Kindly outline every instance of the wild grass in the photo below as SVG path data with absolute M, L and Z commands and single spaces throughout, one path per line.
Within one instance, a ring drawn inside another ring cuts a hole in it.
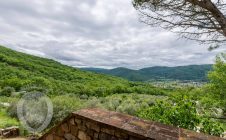
M 19 126 L 19 122 L 14 118 L 9 117 L 6 111 L 6 110 L 1 108 L 0 111 L 0 128 L 5 128 L 13 126 Z

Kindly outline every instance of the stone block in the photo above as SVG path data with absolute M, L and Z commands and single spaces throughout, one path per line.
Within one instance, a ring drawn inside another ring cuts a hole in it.
M 63 132 L 67 133 L 71 130 L 69 130 L 69 125 L 66 123 L 65 123 L 61 125 L 61 128 Z
M 54 135 L 53 138 L 55 140 L 66 140 L 62 137 L 61 137 Z
M 91 129 L 87 129 L 86 133 L 90 136 L 93 137 L 94 137 L 94 135 L 95 131 Z
M 99 133 L 94 133 L 94 138 L 98 139 L 99 137 Z
M 76 119 L 76 117 L 74 120 L 77 125 L 79 125 L 83 122 L 79 119 Z
M 85 133 L 86 132 L 80 131 L 78 133 L 78 138 L 81 140 L 92 140 L 90 139 L 92 138 Z
M 128 134 L 125 133 L 117 130 L 116 132 L 115 130 L 115 136 L 119 138 L 126 139 L 128 138 Z
M 99 127 L 96 123 L 88 122 L 86 124 L 87 128 L 94 130 L 97 132 L 100 132 L 100 125 Z
M 114 136 L 112 136 L 110 140 L 118 140 L 118 138 Z
M 87 130 L 86 126 L 82 125 L 79 125 L 77 126 L 79 130 L 86 131 Z
M 111 140 L 111 135 L 109 135 L 105 133 L 100 133 L 99 138 L 99 140 Z
M 106 133 L 110 135 L 114 135 L 115 131 L 115 130 L 111 128 L 107 129 L 109 128 L 101 128 L 101 132 L 102 132 Z
M 78 129 L 79 131 L 78 127 L 73 125 L 73 127 L 72 125 L 70 129 L 72 130 L 70 131 L 72 135 L 77 136 L 78 134 Z
M 66 133 L 64 136 L 65 139 L 68 140 L 75 140 L 75 136 L 69 133 Z
M 75 118 L 73 116 L 69 121 L 70 125 L 76 125 L 75 120 Z
M 62 131 L 62 128 L 57 128 L 55 132 L 56 135 L 59 136 L 64 136 L 64 131 Z
M 54 140 L 53 137 L 53 135 L 51 134 L 47 136 L 46 139 L 47 140 Z
M 90 136 L 86 136 L 86 140 L 92 140 Z

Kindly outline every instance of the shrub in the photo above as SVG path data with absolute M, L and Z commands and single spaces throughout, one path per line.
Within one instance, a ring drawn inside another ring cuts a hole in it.
M 174 101 L 170 100 L 166 101 L 168 102 L 159 101 L 153 106 L 147 108 L 143 108 L 139 110 L 136 114 L 137 114 L 137 116 L 155 121 L 159 121 L 159 122 L 167 124 L 171 124 L 175 126 L 180 127 L 187 129 L 193 130 L 197 130 L 198 126 L 202 125 L 201 131 L 207 133 L 211 135 L 215 135 L 219 136 L 222 132 L 223 129 L 218 125 L 212 121 L 209 121 L 205 119 L 201 116 L 199 115 L 196 109 L 196 102 L 190 99 L 185 96 L 182 96 L 182 98 L 174 98 Z
M 31 85 L 28 85 L 24 86 L 21 90 L 21 91 L 26 92 L 38 92 L 45 93 L 49 93 L 48 89 L 45 87 Z
M 75 96 L 73 97 L 66 95 L 61 95 L 63 96 L 58 96 L 54 97 L 51 99 L 53 104 L 53 116 L 52 123 L 54 124 L 62 120 L 66 117 L 71 113 L 80 109 L 85 106 L 84 102 L 82 100 Z
M 210 134 L 211 135 L 221 136 L 222 135 L 224 131 L 221 125 L 220 124 L 220 123 L 214 121 L 208 118 L 204 118 L 202 121 L 202 128 L 200 130 L 201 132 Z
M 20 90 L 20 89 L 23 85 L 25 82 L 24 80 L 14 77 L 9 78 L 11 79 L 7 79 L 5 80 L 1 83 L 3 87 L 9 86 L 14 88 L 16 91 Z
M 107 109 L 120 112 L 125 113 L 132 115 L 134 115 L 140 108 L 149 107 L 148 102 L 150 102 L 150 100 L 154 100 L 157 96 L 148 95 L 134 94 L 116 94 L 114 95 L 105 97 L 105 98 L 100 100 L 101 104 Z
M 7 107 L 7 112 L 9 116 L 13 118 L 17 118 L 17 102 L 13 103 L 12 102 L 8 108 Z
M 82 95 L 80 95 L 80 99 L 88 99 L 88 95 L 84 94 Z
M 0 93 L 1 96 L 5 96 L 10 97 L 13 92 L 15 92 L 15 89 L 12 87 L 4 87 L 2 91 Z

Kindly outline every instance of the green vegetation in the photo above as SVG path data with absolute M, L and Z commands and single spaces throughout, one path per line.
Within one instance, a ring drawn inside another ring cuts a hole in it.
M 19 124 L 19 122 L 14 118 L 9 117 L 6 111 L 7 110 L 5 110 L 1 108 L 0 109 L 0 128 L 5 128 L 13 126 L 18 126 Z
M 225 89 L 226 65 L 221 55 L 218 57 L 213 69 L 209 75 L 209 82 L 200 84 L 199 86 L 182 86 L 176 82 L 171 86 L 162 86 L 154 85 L 153 83 L 131 82 L 117 77 L 83 71 L 78 69 L 63 65 L 52 60 L 37 57 L 21 53 L 2 47 L 0 47 L 0 105 L 1 109 L 0 120 L 0 127 L 5 127 L 18 124 L 16 111 L 17 103 L 21 96 L 26 93 L 38 91 L 46 94 L 52 100 L 54 111 L 53 118 L 50 127 L 56 124 L 72 112 L 82 108 L 93 107 L 97 107 L 129 114 L 148 119 L 161 122 L 167 124 L 202 132 L 213 135 L 221 136 L 226 125 L 224 120 L 226 111 L 225 106 Z
M 136 93 L 159 94 L 159 92 L 164 95 L 164 92 L 152 86 L 146 84 L 138 83 L 133 83 L 123 79 L 105 75 L 101 74 L 96 74 L 89 72 L 85 72 L 78 69 L 63 65 L 55 61 L 47 59 L 37 57 L 17 52 L 0 46 L 0 86 L 2 89 L 0 94 L 8 96 L 14 92 L 21 94 L 25 92 L 36 91 L 40 91 L 45 93 L 49 95 L 77 94 L 82 95 L 103 97 L 109 95 L 117 93 L 131 93 L 136 92 Z
M 226 113 L 226 61 L 226 54 L 222 54 L 218 56 L 217 55 L 216 64 L 214 66 L 214 71 L 213 71 L 209 73 L 210 83 L 209 82 L 208 87 L 211 93 L 212 93 L 212 97 L 220 101 L 220 104 L 223 108 Z
M 107 70 L 109 69 L 91 68 L 82 68 L 83 70 L 90 71 L 98 73 L 102 73 L 115 76 L 121 77 L 131 81 L 156 81 L 167 81 L 165 80 L 172 81 L 178 80 L 183 81 L 191 81 L 206 82 L 207 80 L 207 73 L 212 69 L 212 65 L 191 65 L 187 66 L 169 67 L 163 67 L 157 66 L 159 67 L 154 67 L 144 68 L 139 70 L 135 70 L 124 68 L 118 68 Z
M 190 99 L 186 96 L 178 96 L 181 98 L 175 98 L 166 102 L 159 101 L 154 105 L 150 107 L 146 108 L 141 108 L 137 113 L 138 116 L 143 118 L 161 122 L 162 123 L 184 128 L 197 131 L 198 130 L 202 132 L 207 133 L 211 135 L 221 136 L 224 131 L 221 124 L 220 123 L 205 117 L 199 114 L 197 110 L 197 106 L 195 101 Z

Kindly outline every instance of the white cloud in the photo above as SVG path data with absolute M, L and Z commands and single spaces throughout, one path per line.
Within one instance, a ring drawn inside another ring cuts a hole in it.
M 3 13 L 0 18 L 0 43 L 14 49 L 28 53 L 55 59 L 69 65 L 76 66 L 105 67 L 109 68 L 114 67 L 118 67 L 139 68 L 160 65 L 165 65 L 169 66 L 195 64 L 200 64 L 213 63 L 215 55 L 220 52 L 226 50 L 225 48 L 219 49 L 211 52 L 207 51 L 207 47 L 204 47 L 191 41 L 182 40 L 178 40 L 176 35 L 172 33 L 164 31 L 159 28 L 152 28 L 143 24 L 138 21 L 138 16 L 132 5 L 130 0 L 86 0 L 82 1 L 78 0 L 31 0 L 9 0 L 5 1 L 0 1 L 0 12 Z

